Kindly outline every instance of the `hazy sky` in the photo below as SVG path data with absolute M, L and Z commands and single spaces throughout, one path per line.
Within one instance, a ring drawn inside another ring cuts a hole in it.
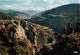
M 80 0 L 0 0 L 0 9 L 6 9 L 7 11 L 7 9 L 20 10 L 20 11 L 27 10 L 46 10 L 57 7 L 58 6 L 64 5 L 67 4 L 80 3 Z

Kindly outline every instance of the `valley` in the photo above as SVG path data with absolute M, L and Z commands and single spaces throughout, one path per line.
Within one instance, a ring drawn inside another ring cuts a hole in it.
M 42 11 L 32 10 L 22 11 L 10 10 L 12 9 L 8 10 L 0 10 L 0 55 L 79 55 L 80 53 L 80 4 L 70 4 L 66 5 L 64 5 L 48 10 Z

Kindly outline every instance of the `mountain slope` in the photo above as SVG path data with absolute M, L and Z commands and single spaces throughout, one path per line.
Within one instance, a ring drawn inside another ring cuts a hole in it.
M 27 14 L 22 12 L 16 11 L 15 11 L 11 13 L 8 14 L 12 16 L 17 16 L 19 14 L 26 15 L 27 17 Z
M 27 14 L 31 17 L 41 12 L 42 11 L 32 10 L 28 10 L 26 11 L 22 11 Z
M 61 32 L 66 24 L 69 23 L 73 24 L 72 25 L 72 27 L 76 26 L 74 24 L 79 21 L 80 21 L 80 4 L 68 4 L 70 5 L 65 5 L 55 8 L 52 9 L 45 12 L 46 13 L 41 14 L 41 16 L 37 16 L 31 19 L 30 21 L 35 23 L 47 26 L 53 29 L 57 32 Z
M 26 19 L 30 19 L 30 16 L 26 13 L 19 11 L 17 11 L 9 9 L 10 10 L 0 10 L 0 12 L 2 12 L 6 14 L 10 15 L 17 18 Z
M 11 16 L 4 13 L 0 12 L 0 19 L 7 20 L 15 19 L 15 18 Z

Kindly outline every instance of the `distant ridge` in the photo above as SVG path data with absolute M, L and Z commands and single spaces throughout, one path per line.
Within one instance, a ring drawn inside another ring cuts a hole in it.
M 53 29 L 57 32 L 61 32 L 64 28 L 64 27 L 67 23 L 71 23 L 71 26 L 74 27 L 75 25 L 74 24 L 79 21 L 80 21 L 80 4 L 67 4 L 69 5 L 64 5 L 59 7 L 48 10 L 40 15 L 41 16 L 37 16 L 31 19 L 30 21 L 32 22 L 46 26 L 47 26 Z

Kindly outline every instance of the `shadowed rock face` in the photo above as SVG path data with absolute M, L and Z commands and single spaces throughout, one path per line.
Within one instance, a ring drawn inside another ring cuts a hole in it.
M 80 32 L 80 22 L 77 22 L 75 30 L 76 32 Z
M 20 22 L 25 31 L 26 34 L 28 39 L 32 42 L 30 43 L 36 44 L 34 45 L 38 46 L 36 45 L 41 46 L 46 43 L 47 43 L 49 38 L 51 37 L 55 40 L 54 36 L 52 35 L 54 34 L 53 30 L 47 27 L 36 24 L 30 22 L 24 21 L 22 21 Z

